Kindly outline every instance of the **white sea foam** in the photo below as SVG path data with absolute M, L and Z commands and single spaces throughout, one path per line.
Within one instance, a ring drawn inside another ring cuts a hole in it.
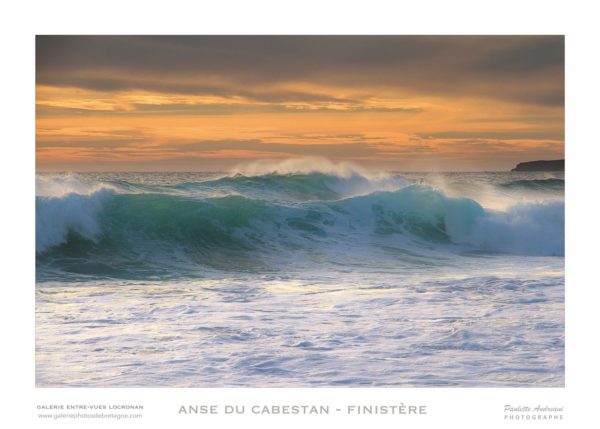
M 130 282 L 112 280 L 38 284 L 36 296 L 36 384 L 40 387 L 341 387 L 430 387 L 560 387 L 564 385 L 564 288 L 557 258 L 532 259 L 520 262 L 513 258 L 505 268 L 496 260 L 484 259 L 478 268 L 460 266 L 460 278 L 421 270 L 412 274 L 401 270 L 373 273 L 341 271 L 288 273 L 284 276 L 262 275 L 209 279 Z M 557 271 L 555 275 L 544 274 L 552 263 Z

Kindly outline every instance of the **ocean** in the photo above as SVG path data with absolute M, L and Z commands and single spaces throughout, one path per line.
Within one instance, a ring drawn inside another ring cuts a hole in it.
M 564 387 L 564 173 L 528 172 L 436 173 L 370 172 L 349 164 L 309 164 L 274 167 L 259 164 L 223 173 L 121 173 L 37 174 L 36 181 L 36 383 L 37 387 L 462 387 Z

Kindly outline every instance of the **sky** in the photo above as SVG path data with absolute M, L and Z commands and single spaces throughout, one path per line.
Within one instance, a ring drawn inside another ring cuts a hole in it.
M 397 171 L 478 171 L 509 170 L 522 161 L 564 158 L 564 36 L 36 36 L 36 166 L 38 171 L 224 171 L 256 160 L 321 157 L 336 161 L 348 161 L 373 169 Z

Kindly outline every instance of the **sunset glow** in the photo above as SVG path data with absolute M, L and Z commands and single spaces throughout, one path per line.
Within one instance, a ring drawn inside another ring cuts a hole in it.
M 559 36 L 437 37 L 398 36 L 182 37 L 37 36 L 37 166 L 40 171 L 114 171 L 223 170 L 252 159 L 320 156 L 335 160 L 349 160 L 368 167 L 396 170 L 508 170 L 520 161 L 564 158 L 564 40 Z

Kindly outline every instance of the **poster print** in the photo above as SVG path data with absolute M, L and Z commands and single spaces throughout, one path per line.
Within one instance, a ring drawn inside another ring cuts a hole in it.
M 564 387 L 564 37 L 560 36 L 37 36 L 36 47 L 36 386 L 47 387 Z

